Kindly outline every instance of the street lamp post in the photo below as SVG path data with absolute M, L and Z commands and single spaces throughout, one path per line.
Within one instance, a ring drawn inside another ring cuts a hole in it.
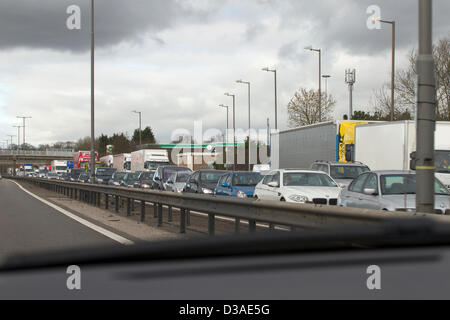
M 272 69 L 272 70 L 267 67 L 266 67 L 262 69 L 262 71 L 271 72 L 275 73 L 274 74 L 274 78 L 275 94 L 275 130 L 279 129 L 278 128 L 277 121 L 277 71 L 276 69 Z
M 141 116 L 142 112 L 138 111 L 133 111 L 133 113 L 139 114 L 139 143 L 141 147 L 142 144 L 142 136 L 141 121 Z
M 17 148 L 19 151 L 20 141 L 20 128 L 23 126 L 18 125 L 16 126 L 12 126 L 15 127 L 18 129 L 18 136 L 17 134 L 18 140 Z
M 229 106 L 228 106 L 221 104 L 218 106 L 221 107 L 226 108 L 227 112 L 226 131 L 226 144 L 228 144 L 228 138 L 229 122 Z
M 318 52 L 319 56 L 319 122 L 323 121 L 322 120 L 321 100 L 321 84 L 322 80 L 321 69 L 321 49 L 315 49 L 311 46 L 308 46 L 304 48 L 307 50 Z
M 12 151 L 12 140 L 14 136 L 15 138 L 15 135 L 7 135 L 10 139 L 10 148 Z
M 246 84 L 248 87 L 248 127 L 249 131 L 248 148 L 248 170 L 249 172 L 251 168 L 250 159 L 250 142 L 251 124 L 251 116 L 250 112 L 251 104 L 251 86 L 250 82 L 247 82 L 242 80 L 238 80 L 235 82 L 242 84 Z
M 380 18 L 374 18 L 374 21 L 378 21 L 383 23 L 390 24 L 392 27 L 392 50 L 391 77 L 391 121 L 394 121 L 394 115 L 395 97 L 394 92 L 395 94 L 395 54 L 396 32 L 396 23 L 395 21 L 391 21 L 383 20 Z
M 235 122 L 235 96 L 234 94 L 226 93 L 223 95 L 227 96 L 232 97 L 233 105 L 233 171 L 236 171 L 236 167 L 237 157 L 235 146 L 236 148 L 236 142 L 235 129 L 236 131 Z
M 328 75 L 322 75 L 322 78 L 326 79 L 325 80 L 325 93 L 326 97 L 328 95 L 327 91 L 328 85 L 328 79 L 332 76 Z
M 94 70 L 95 72 L 94 65 L 95 60 L 94 51 L 95 46 L 94 37 L 94 0 L 91 0 L 91 173 L 90 171 L 91 179 L 91 183 L 95 183 L 95 133 L 94 120 L 95 112 L 94 114 L 95 108 L 95 98 L 94 83 L 95 75 Z
M 23 120 L 23 147 L 26 148 L 25 143 L 25 121 L 26 119 L 30 119 L 33 117 L 25 116 L 17 116 L 16 118 L 24 119 Z

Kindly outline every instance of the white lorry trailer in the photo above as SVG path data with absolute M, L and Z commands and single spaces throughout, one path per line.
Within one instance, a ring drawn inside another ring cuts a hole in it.
M 66 173 L 67 171 L 67 161 L 61 160 L 55 160 L 51 162 L 51 171 L 56 173 L 59 174 Z
M 129 153 L 125 153 L 123 154 L 118 154 L 113 156 L 113 168 L 117 169 L 117 172 L 131 172 L 131 154 Z
M 410 154 L 416 150 L 416 125 L 415 121 L 399 121 L 397 122 L 389 122 L 359 126 L 355 127 L 355 160 L 362 162 L 367 165 L 373 170 L 410 170 Z M 450 186 L 450 122 L 436 122 L 435 143 L 436 177 L 449 188 Z
M 271 169 L 301 168 L 309 168 L 316 160 L 345 163 L 353 162 L 354 133 L 355 127 L 371 123 L 368 121 L 357 121 L 344 120 L 340 121 L 330 121 L 301 127 L 279 132 L 271 135 Z
M 101 158 L 100 159 L 100 160 L 104 166 L 108 167 L 113 168 L 114 158 L 114 156 L 112 155 L 108 155 L 106 156 L 105 156 Z
M 131 172 L 144 171 L 152 171 L 156 170 L 160 166 L 169 165 L 170 163 L 168 153 L 168 151 L 164 149 L 149 149 L 145 150 L 139 150 L 131 153 Z

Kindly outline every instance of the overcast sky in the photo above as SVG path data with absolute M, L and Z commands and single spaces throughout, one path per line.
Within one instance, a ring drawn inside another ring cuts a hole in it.
M 368 0 L 339 1 L 259 0 L 96 0 L 95 22 L 96 32 L 96 135 L 123 132 L 131 133 L 138 125 L 138 118 L 132 111 L 143 111 L 143 126 L 151 126 L 159 142 L 169 142 L 173 131 L 180 128 L 192 130 L 194 121 L 202 121 L 205 128 L 225 128 L 226 112 L 219 104 L 231 105 L 232 99 L 224 96 L 225 92 L 236 93 L 236 126 L 247 128 L 247 87 L 234 83 L 239 78 L 252 83 L 252 128 L 264 128 L 268 117 L 274 123 L 273 75 L 260 70 L 267 66 L 278 70 L 279 106 L 279 128 L 287 128 L 287 103 L 299 87 L 318 89 L 318 54 L 302 49 L 308 45 L 323 49 L 323 74 L 329 74 L 328 91 L 338 100 L 334 116 L 339 119 L 347 112 L 348 90 L 344 80 L 345 68 L 356 68 L 357 74 L 354 95 L 354 109 L 368 110 L 373 91 L 390 79 L 391 30 L 389 25 L 382 25 L 382 30 L 369 30 L 366 25 L 368 5 L 380 6 L 382 19 L 397 21 L 397 68 L 407 67 L 406 54 L 417 45 L 417 0 L 386 1 Z M 27 122 L 27 142 L 36 144 L 73 140 L 90 135 L 90 0 L 1 0 L 0 5 L 0 140 L 6 140 L 8 134 L 17 134 L 18 115 L 32 116 Z M 434 39 L 449 36 L 450 0 L 434 0 Z M 66 8 L 77 4 L 81 9 L 81 30 L 68 30 Z

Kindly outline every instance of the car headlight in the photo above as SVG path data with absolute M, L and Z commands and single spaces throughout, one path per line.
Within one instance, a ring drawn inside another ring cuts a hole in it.
M 141 187 L 147 189 L 149 189 L 151 187 L 147 184 L 142 184 Z
M 179 193 L 182 193 L 183 192 L 183 188 L 177 188 L 177 190 L 175 190 Z
M 237 197 L 240 198 L 247 198 L 247 197 L 246 193 L 241 190 L 240 189 L 237 193 Z
M 213 191 L 209 189 L 205 188 L 202 188 L 202 192 L 205 194 L 213 194 Z
M 117 182 L 112 183 L 116 186 L 120 186 L 120 184 L 121 183 Z
M 97 179 L 96 178 L 97 182 L 103 182 L 105 180 L 101 179 Z
M 306 203 L 308 201 L 308 197 L 300 195 L 290 195 L 292 196 L 287 197 L 291 200 L 295 202 L 302 203 Z

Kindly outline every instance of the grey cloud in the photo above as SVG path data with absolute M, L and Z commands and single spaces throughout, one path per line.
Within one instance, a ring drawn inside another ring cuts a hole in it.
M 0 50 L 20 47 L 52 49 L 56 50 L 80 52 L 88 50 L 90 45 L 90 0 L 42 0 L 36 1 L 14 0 L 1 0 L 0 5 Z M 149 33 L 154 33 L 171 27 L 182 21 L 204 19 L 210 12 L 217 10 L 215 6 L 201 6 L 195 1 L 163 0 L 150 1 L 146 0 L 95 0 L 95 9 L 96 47 L 102 47 L 114 45 L 123 41 L 140 41 L 142 36 Z M 65 25 L 68 17 L 66 10 L 69 5 L 78 5 L 81 9 L 81 30 L 68 30 Z M 155 42 L 162 44 L 163 40 L 153 35 Z
M 396 33 L 397 37 L 396 42 L 398 48 L 402 48 L 416 46 L 418 34 L 418 9 L 417 1 L 366 0 L 360 1 L 315 1 L 315 2 L 295 0 L 276 0 L 269 2 L 259 2 L 263 5 L 268 6 L 280 15 L 281 21 L 279 28 L 285 28 L 289 29 L 297 28 L 301 31 L 307 22 L 311 30 L 304 41 L 308 41 L 325 49 L 339 48 L 355 54 L 376 55 L 381 51 L 391 49 L 391 25 L 382 24 L 382 30 L 369 30 L 366 25 L 368 17 L 365 10 L 371 5 L 379 5 L 383 19 L 396 21 L 397 25 Z M 450 0 L 433 1 L 434 11 L 434 37 L 438 38 L 448 35 L 448 12 L 450 12 Z M 291 53 L 290 57 L 297 57 L 296 53 Z M 303 46 L 299 46 L 296 50 L 303 50 Z M 284 53 L 283 48 L 280 52 L 280 58 Z

